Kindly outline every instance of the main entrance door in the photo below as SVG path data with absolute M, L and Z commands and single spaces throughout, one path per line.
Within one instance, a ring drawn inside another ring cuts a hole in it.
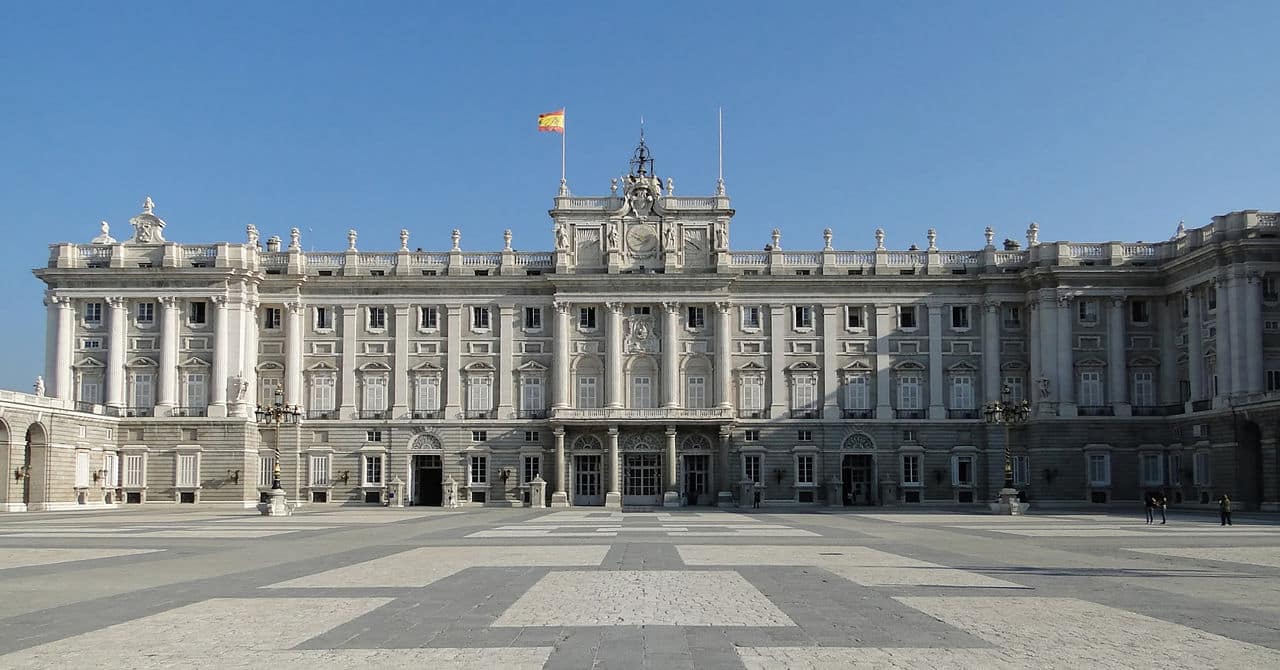
M 872 488 L 873 481 L 873 462 L 871 454 L 845 455 L 842 462 L 842 489 L 843 505 L 869 505 L 874 503 Z
M 603 504 L 601 469 L 602 457 L 598 455 L 580 454 L 574 456 L 574 474 L 573 505 L 599 506 Z
M 442 489 L 443 477 L 443 470 L 440 456 L 432 454 L 418 454 L 413 456 L 413 483 L 412 504 L 426 506 L 441 506 L 443 493 Z
M 710 464 L 710 456 L 703 454 L 683 456 L 683 492 L 689 505 L 701 505 L 710 504 L 711 498 L 708 483 Z
M 623 469 L 623 505 L 649 506 L 662 504 L 661 489 L 661 464 L 658 454 L 641 453 L 639 454 L 626 454 Z

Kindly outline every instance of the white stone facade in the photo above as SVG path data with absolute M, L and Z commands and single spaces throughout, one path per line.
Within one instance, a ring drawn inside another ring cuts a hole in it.
M 149 198 L 129 240 L 115 241 L 106 230 L 90 244 L 55 243 L 47 266 L 34 272 L 49 286 L 45 393 L 67 402 L 67 411 L 117 423 L 115 449 L 166 453 L 174 471 L 144 476 L 150 490 L 199 491 L 201 501 L 254 502 L 279 441 L 286 489 L 302 502 L 381 502 L 393 476 L 404 480 L 409 504 L 441 504 L 445 479 L 454 478 L 464 504 L 524 504 L 528 481 L 541 473 L 552 505 L 657 505 L 767 502 L 873 504 L 988 501 L 1001 484 L 1005 443 L 1009 440 L 1018 487 L 1035 499 L 1066 504 L 1131 500 L 1156 487 L 1192 504 L 1244 477 L 1243 470 L 1267 471 L 1235 494 L 1262 505 L 1280 502 L 1273 445 L 1280 384 L 1280 226 L 1274 213 L 1235 211 L 1160 243 L 1043 242 L 1034 223 L 1021 243 L 997 244 L 989 227 L 983 249 L 942 251 L 931 229 L 926 249 L 890 250 L 880 229 L 870 250 L 837 250 L 848 230 L 827 231 L 821 248 L 793 251 L 777 229 L 765 251 L 731 250 L 732 209 L 728 195 L 676 196 L 648 165 L 616 181 L 604 197 L 556 196 L 549 251 L 502 251 L 465 252 L 457 230 L 447 251 L 413 249 L 406 230 L 393 251 L 359 251 L 353 229 L 342 252 L 305 252 L 297 229 L 262 244 L 253 225 L 246 241 L 193 246 L 170 242 Z M 983 422 L 983 404 L 1001 398 L 1002 387 L 1033 406 L 1029 425 L 1009 431 Z M 301 409 L 303 421 L 280 431 L 253 429 L 255 406 L 276 401 Z M 1239 454 L 1244 438 L 1222 433 L 1233 408 L 1253 423 L 1260 455 Z M 199 461 L 236 474 L 235 485 L 214 490 L 191 467 Z M 211 449 L 205 436 L 235 425 L 245 436 Z M 11 440 L 10 463 L 21 462 L 20 436 Z

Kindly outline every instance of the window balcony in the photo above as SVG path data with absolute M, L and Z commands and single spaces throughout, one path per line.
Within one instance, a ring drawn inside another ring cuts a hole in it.
M 198 407 L 190 406 L 181 406 L 173 408 L 172 412 L 172 416 L 177 417 L 203 417 L 207 416 L 207 407 L 202 406 Z
M 896 419 L 912 419 L 919 420 L 925 418 L 925 411 L 918 409 L 894 409 L 894 415 Z
M 975 409 L 947 409 L 947 415 L 948 419 L 979 419 L 979 411 Z
M 1109 406 L 1078 406 L 1078 416 L 1114 416 L 1114 407 L 1107 405 Z
M 814 409 L 799 409 L 793 408 L 790 412 L 790 417 L 794 419 L 819 419 L 821 414 L 820 410 Z
M 123 408 L 123 413 L 119 416 L 130 417 L 154 417 L 154 407 L 152 406 L 143 407 L 139 406 L 132 406 Z
M 495 412 L 489 409 L 483 410 L 475 410 L 469 409 L 465 411 L 464 417 L 467 419 L 490 420 L 495 418 Z
M 318 420 L 337 420 L 339 417 L 338 411 L 333 409 L 327 410 L 310 410 L 307 414 L 307 419 Z
M 414 410 L 412 413 L 412 418 L 419 420 L 437 420 L 443 418 L 443 410 L 439 409 L 432 409 L 430 410 Z
M 1132 406 L 1132 416 L 1144 416 L 1148 417 L 1157 416 L 1170 416 L 1183 414 L 1185 409 L 1184 405 L 1180 404 L 1173 404 L 1169 405 Z
M 378 409 L 376 410 L 360 410 L 358 414 L 359 418 L 361 419 L 384 420 L 392 418 L 392 412 L 388 409 Z
M 737 412 L 738 418 L 747 419 L 765 419 L 769 418 L 769 411 L 767 408 L 751 409 L 744 409 L 740 408 Z
M 522 409 L 517 411 L 517 418 L 522 419 L 545 419 L 548 415 L 548 411 L 545 409 Z
M 842 418 L 847 419 L 871 419 L 874 415 L 874 411 L 870 409 L 846 409 L 842 409 Z

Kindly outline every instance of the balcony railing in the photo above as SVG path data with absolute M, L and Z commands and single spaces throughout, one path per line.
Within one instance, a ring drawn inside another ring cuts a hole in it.
M 1079 406 L 1077 412 L 1079 416 L 1114 416 L 1114 408 L 1111 406 Z
M 495 412 L 492 410 L 473 410 L 469 409 L 465 411 L 464 415 L 466 419 L 472 419 L 489 420 L 495 418 Z
M 842 418 L 847 419 L 869 419 L 873 418 L 874 412 L 870 409 L 850 409 L 846 408 L 842 410 Z
M 597 421 L 620 420 L 648 420 L 675 421 L 714 420 L 721 421 L 731 419 L 732 415 L 729 408 L 714 407 L 708 408 L 558 408 L 552 411 L 552 418 L 558 420 L 590 420 Z
M 1209 411 L 1212 407 L 1212 399 L 1206 399 L 1202 400 L 1198 400 L 1192 401 L 1192 412 Z
M 339 414 L 337 410 L 329 409 L 331 410 L 310 410 L 307 414 L 307 419 L 318 420 L 336 420 L 339 418 Z
M 896 419 L 925 419 L 925 411 L 917 409 L 894 409 L 894 415 Z
M 207 416 L 207 407 L 203 406 L 181 406 L 173 408 L 172 412 L 172 416 L 177 417 L 203 417 Z
M 548 415 L 548 411 L 545 409 L 522 409 L 517 411 L 517 418 L 522 419 L 545 419 Z
M 766 408 L 761 408 L 759 409 L 739 409 L 737 412 L 737 417 L 743 419 L 765 419 L 769 418 L 769 410 Z
M 360 419 L 384 420 L 392 418 L 392 412 L 388 409 L 379 409 L 375 410 L 360 410 L 358 414 Z
M 96 403 L 80 401 L 76 401 L 74 406 L 76 411 L 86 413 L 99 413 L 99 409 L 100 405 Z
M 820 410 L 814 409 L 800 409 L 794 408 L 790 410 L 790 417 L 794 419 L 815 419 L 820 418 L 821 413 Z
M 1132 415 L 1149 417 L 1154 416 L 1170 416 L 1183 414 L 1185 410 L 1185 406 L 1181 404 L 1171 404 L 1169 405 L 1137 406 L 1132 406 Z
M 414 410 L 411 415 L 413 419 L 420 420 L 437 420 L 443 418 L 443 410 L 439 409 L 433 409 L 431 410 Z
M 948 419 L 979 419 L 979 411 L 975 409 L 947 409 L 947 415 Z
M 121 413 L 116 416 L 131 417 L 154 417 L 154 406 L 148 406 L 144 407 L 140 406 L 128 406 L 120 409 Z

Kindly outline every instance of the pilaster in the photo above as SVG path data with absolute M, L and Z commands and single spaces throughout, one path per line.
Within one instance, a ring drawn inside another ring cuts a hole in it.
M 732 325 L 732 304 L 727 301 L 717 301 L 715 305 L 717 319 L 716 324 L 714 362 L 717 398 L 717 404 L 720 408 L 731 409 L 733 405 L 735 396 L 732 381 L 731 335 Z
M 446 389 L 445 418 L 449 420 L 455 419 L 462 412 L 462 382 L 461 359 L 463 321 L 462 314 L 463 306 L 459 304 L 450 304 L 446 306 L 447 318 L 447 342 L 445 380 Z
M 163 296 L 158 299 L 161 315 L 160 357 L 157 384 L 157 400 L 154 415 L 160 417 L 169 416 L 173 408 L 180 404 L 177 400 L 178 315 L 177 298 Z
M 619 426 L 609 424 L 607 433 L 608 441 L 607 459 L 608 475 L 607 487 L 605 497 L 605 508 L 621 509 L 622 504 L 621 487 L 619 437 Z
M 284 402 L 289 405 L 296 406 L 301 406 L 302 391 L 303 343 L 303 315 L 305 311 L 305 307 L 299 298 L 285 302 L 286 334 L 285 350 L 286 356 L 284 383 Z
M 786 418 L 788 405 L 785 372 L 786 357 L 785 342 L 787 305 L 774 303 L 768 306 L 770 316 L 769 331 L 769 352 L 770 417 L 775 419 Z
M 1194 402 L 1207 397 L 1205 382 L 1205 361 L 1202 336 L 1203 322 L 1198 292 L 1193 287 L 1185 290 L 1184 296 L 1188 304 L 1188 311 L 1186 337 L 1188 356 L 1188 376 L 1190 391 L 1190 398 L 1186 408 L 1187 414 L 1192 411 L 1191 407 Z
M 1073 296 L 1061 292 L 1058 296 L 1058 322 L 1057 347 L 1059 403 L 1059 416 L 1077 416 L 1077 408 L 1074 398 L 1075 378 L 1072 327 L 1072 318 Z
M 928 417 L 932 419 L 946 419 L 946 410 L 944 402 L 942 348 L 942 312 L 946 309 L 946 305 L 931 301 L 927 303 L 929 330 L 928 334 L 929 348 L 928 358 L 929 374 L 929 394 Z
M 125 359 L 127 347 L 126 334 L 126 326 L 127 312 L 124 299 L 120 297 L 107 297 L 106 302 L 110 311 L 109 321 L 110 331 L 108 346 L 108 355 L 106 399 L 107 406 L 121 408 L 127 404 L 125 399 L 126 377 Z
M 1217 393 L 1213 394 L 1212 379 L 1208 379 L 1210 394 L 1214 399 L 1214 407 L 1224 406 L 1228 397 L 1234 392 L 1233 361 L 1234 350 L 1232 332 L 1235 325 L 1231 322 L 1235 316 L 1231 308 L 1230 274 L 1224 271 L 1220 276 L 1214 278 L 1214 285 L 1212 289 L 1216 291 L 1216 365 L 1215 370 L 1218 382 Z
M 554 316 L 553 369 L 552 409 L 567 408 L 569 404 L 570 392 L 570 335 L 569 312 L 570 306 L 567 302 L 557 301 L 553 303 Z
M 838 387 L 837 338 L 839 326 L 838 318 L 839 306 L 835 304 L 822 304 L 822 362 L 823 372 L 821 392 L 822 396 L 822 414 L 825 419 L 840 419 L 841 415 L 837 391 Z
M 1108 302 L 1109 307 L 1107 316 L 1108 366 L 1107 374 L 1110 399 L 1115 416 L 1131 416 L 1131 405 L 1127 397 L 1128 377 L 1126 360 L 1125 307 L 1127 303 L 1123 296 L 1112 296 Z
M 212 370 L 212 378 L 210 388 L 210 400 L 207 412 L 209 417 L 224 417 L 228 415 L 227 394 L 229 379 L 228 373 L 230 356 L 228 334 L 228 319 L 227 300 L 225 295 L 214 295 L 210 300 L 214 321 L 214 338 Z
M 680 345 L 679 332 L 679 311 L 681 306 L 679 302 L 667 301 L 662 304 L 664 311 L 664 335 L 662 345 L 662 369 L 663 373 L 662 394 L 662 406 L 669 408 L 679 407 L 679 380 L 678 353 Z
M 552 430 L 554 441 L 555 476 L 553 480 L 554 489 L 551 500 L 551 507 L 568 507 L 568 499 L 566 489 L 566 475 L 565 431 L 563 427 L 557 427 Z
M 983 311 L 982 328 L 982 355 L 983 373 L 982 382 L 984 402 L 999 401 L 1001 392 L 1000 373 L 1000 313 L 1001 303 L 994 299 L 987 299 L 982 302 L 981 306 Z
M 339 375 L 341 388 L 340 393 L 340 419 L 354 419 L 356 415 L 356 377 L 355 373 L 356 361 L 357 332 L 359 320 L 359 306 L 352 304 L 339 305 L 342 321 L 342 337 L 341 368 Z
M 605 304 L 607 314 L 606 319 L 606 407 L 613 408 L 620 408 L 624 406 L 622 352 L 623 346 L 622 317 L 623 303 L 612 301 Z M 667 346 L 664 341 L 664 367 L 666 362 L 665 351 Z
M 875 415 L 877 419 L 893 419 L 893 413 L 891 402 L 891 363 L 889 339 L 889 335 L 892 330 L 893 306 L 886 304 L 878 304 L 874 306 L 875 314 L 876 406 Z
M 392 402 L 391 408 L 393 419 L 409 416 L 409 399 L 411 395 L 411 386 L 408 373 L 409 335 L 412 328 L 411 309 L 410 305 L 394 305 L 394 345 L 391 386 Z M 399 252 L 407 256 L 407 250 Z
M 499 360 L 496 383 L 498 387 L 498 419 L 505 419 L 515 418 L 513 401 L 514 379 L 514 358 L 513 354 L 515 321 L 514 314 L 514 304 L 501 304 L 498 309 Z

